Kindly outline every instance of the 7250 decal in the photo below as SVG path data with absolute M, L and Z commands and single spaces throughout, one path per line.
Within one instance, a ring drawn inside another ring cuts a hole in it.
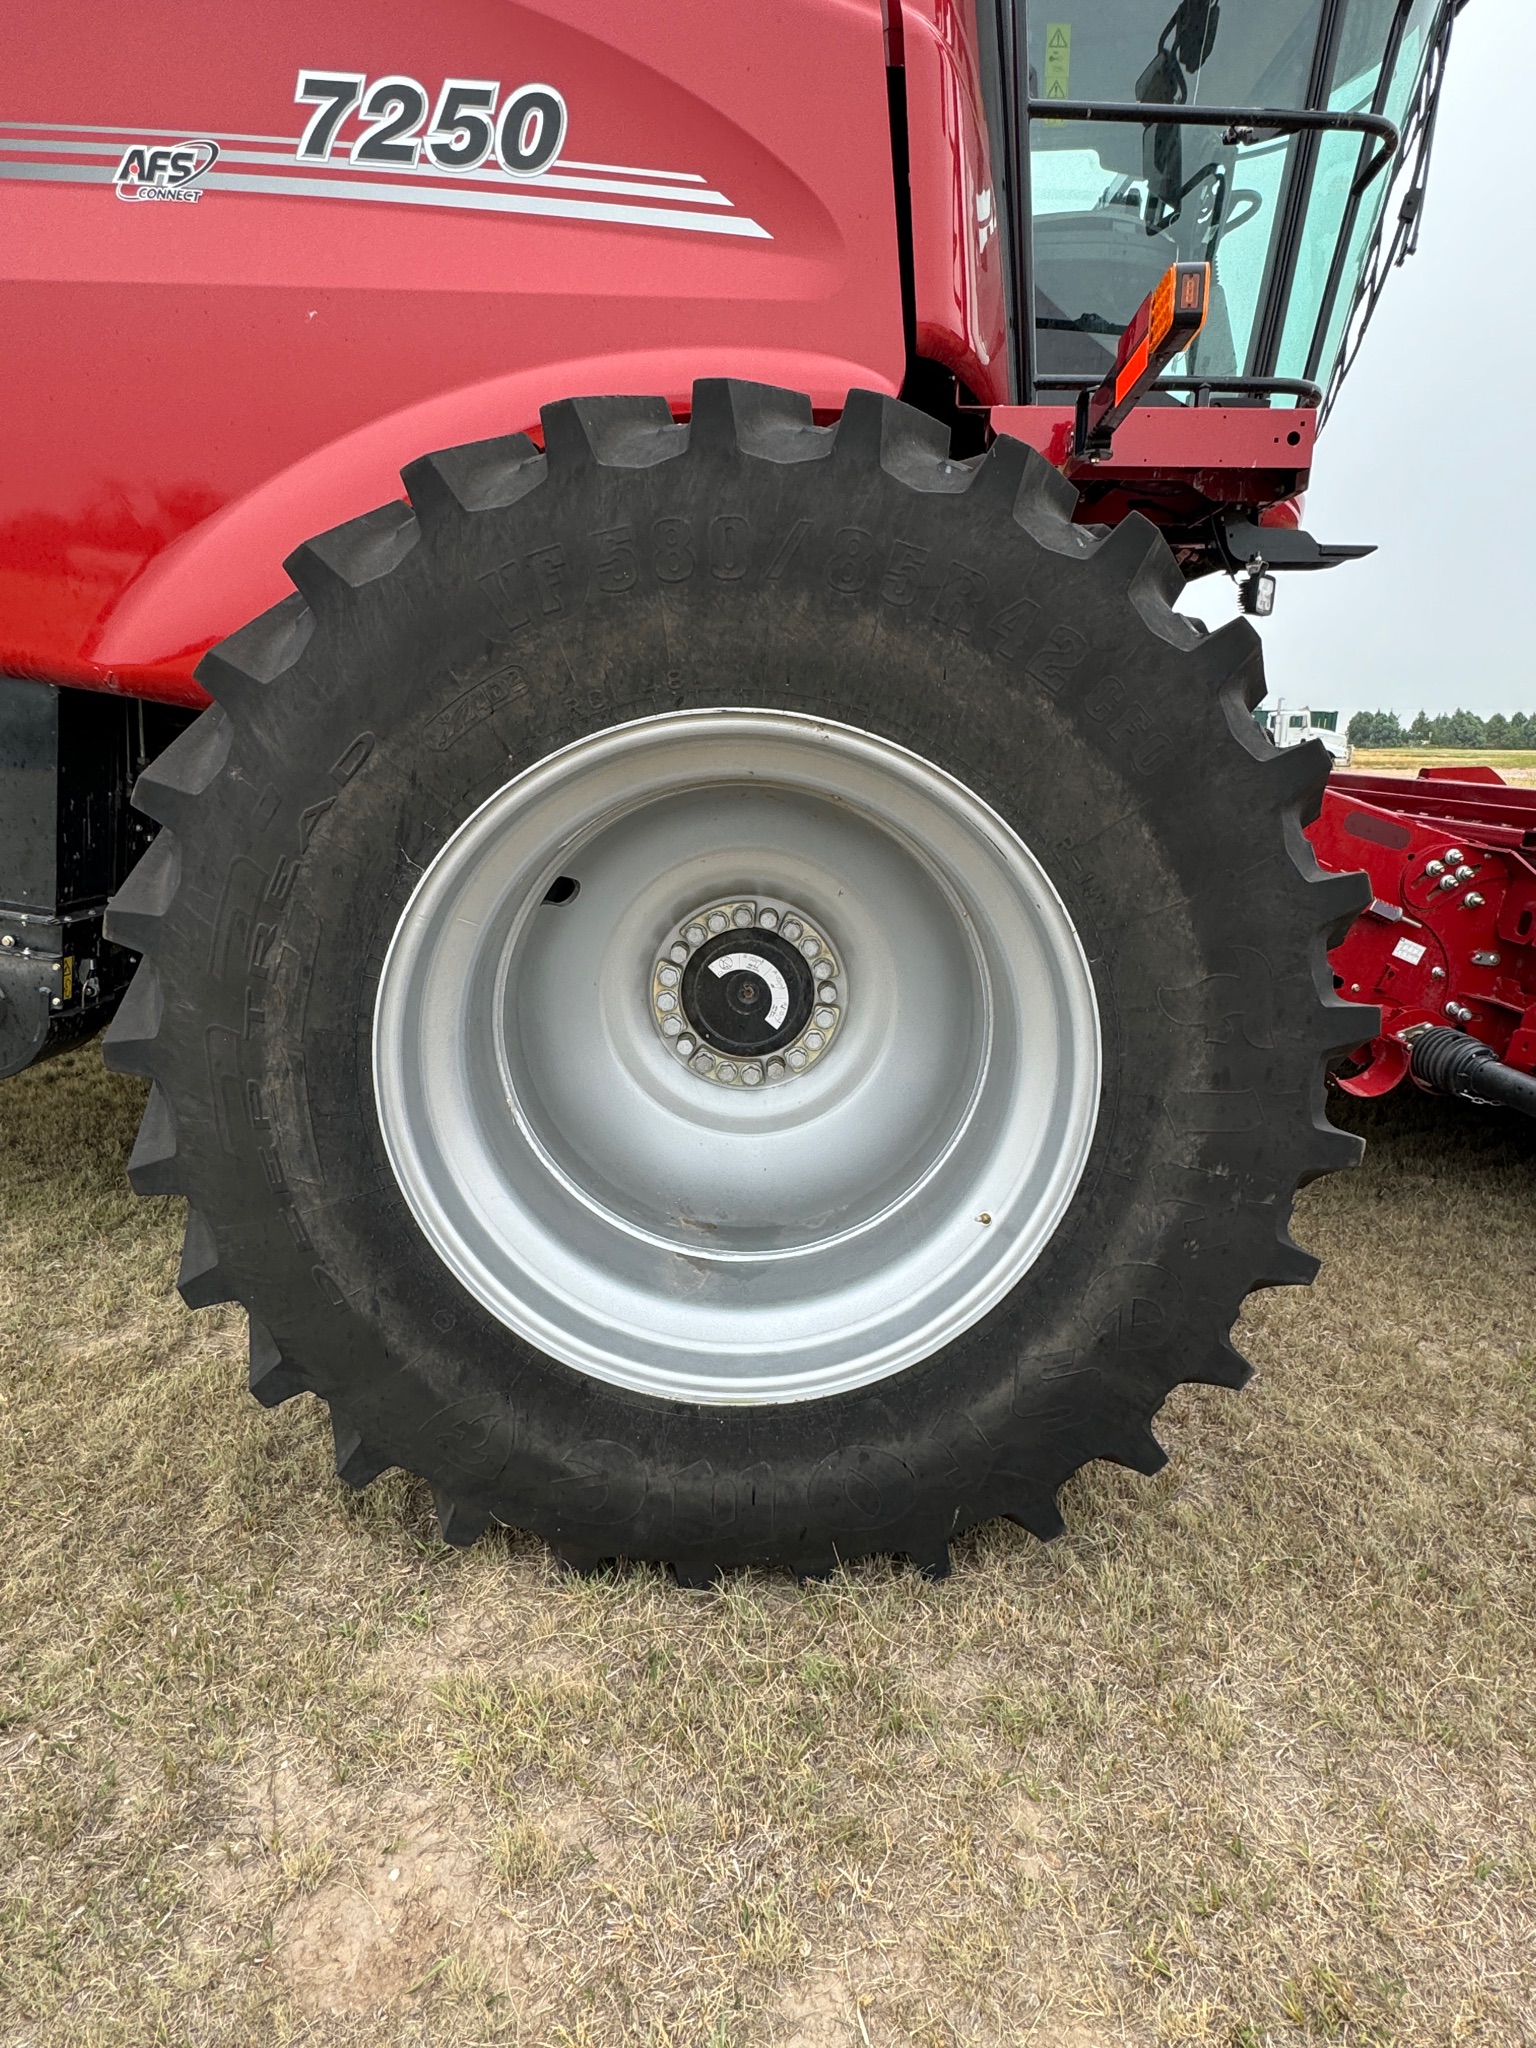
M 430 98 L 420 81 L 401 75 L 386 75 L 369 82 L 364 74 L 300 70 L 294 99 L 315 107 L 296 149 L 300 161 L 331 161 L 340 125 L 355 111 L 365 127 L 345 152 L 354 165 L 410 169 L 426 161 L 443 171 L 475 172 L 493 158 L 513 178 L 536 178 L 554 163 L 566 133 L 567 109 L 561 93 L 541 82 L 519 86 L 503 99 L 500 82 L 451 78 L 443 82 L 427 127 Z

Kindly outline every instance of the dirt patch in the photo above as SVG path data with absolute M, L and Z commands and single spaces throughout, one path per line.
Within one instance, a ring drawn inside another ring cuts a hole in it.
M 350 1854 L 345 1868 L 310 1896 L 297 1899 L 278 1919 L 273 1957 L 302 2009 L 314 2013 L 373 2011 L 428 1992 L 454 1958 L 470 1958 L 493 1973 L 501 1989 L 510 1994 L 523 1980 L 521 1943 L 509 1922 L 498 1913 L 482 1857 L 456 1843 L 448 1831 L 417 1822 L 405 1826 L 387 1844 Z

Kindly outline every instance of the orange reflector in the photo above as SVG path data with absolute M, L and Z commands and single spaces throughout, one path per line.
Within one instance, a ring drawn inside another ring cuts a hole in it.
M 1178 263 L 1168 270 L 1138 308 L 1120 338 L 1113 370 L 1086 401 L 1086 441 L 1102 445 L 1169 361 L 1189 347 L 1206 323 L 1210 292 L 1210 265 L 1205 263 Z

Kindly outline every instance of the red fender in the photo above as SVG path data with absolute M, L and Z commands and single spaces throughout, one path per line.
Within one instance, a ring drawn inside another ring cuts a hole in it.
M 624 393 L 659 394 L 686 415 L 695 376 L 732 376 L 807 391 L 818 411 L 841 412 L 849 388 L 860 386 L 894 394 L 899 386 L 878 368 L 807 353 L 730 347 L 652 351 L 547 364 L 441 394 L 361 427 L 292 464 L 182 535 L 153 559 L 102 622 L 71 674 L 58 680 L 192 705 L 208 702 L 191 673 L 206 648 L 292 591 L 281 562 L 300 542 L 402 494 L 399 470 L 423 452 L 538 427 L 540 406 L 566 396 Z

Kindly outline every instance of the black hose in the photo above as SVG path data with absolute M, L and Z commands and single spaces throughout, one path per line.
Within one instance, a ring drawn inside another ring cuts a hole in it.
M 1430 1089 L 1469 1101 L 1504 1105 L 1536 1117 L 1536 1080 L 1501 1062 L 1490 1047 L 1462 1031 L 1446 1027 L 1432 1027 L 1418 1034 L 1412 1041 L 1411 1068 L 1414 1078 Z

